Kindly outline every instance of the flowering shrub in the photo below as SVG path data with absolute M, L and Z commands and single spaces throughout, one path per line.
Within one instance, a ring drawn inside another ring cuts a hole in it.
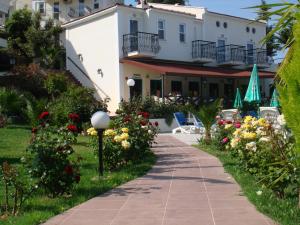
M 71 156 L 74 152 L 72 145 L 75 142 L 78 129 L 76 125 L 72 124 L 68 124 L 67 126 L 59 128 L 51 125 L 50 122 L 50 115 L 48 112 L 44 112 L 39 115 L 40 125 L 32 129 L 33 136 L 32 141 L 27 150 L 31 153 L 30 156 L 24 159 L 29 169 L 31 176 L 38 180 L 38 185 L 44 188 L 45 191 L 53 196 L 61 195 L 70 192 L 75 183 L 80 182 L 80 176 L 78 163 L 79 159 L 76 161 L 71 161 Z M 79 117 L 75 116 L 78 123 L 79 121 Z M 72 116 L 71 121 L 75 122 Z
M 232 155 L 239 158 L 241 166 L 245 168 L 249 172 L 255 175 L 262 184 L 273 189 L 276 194 L 281 197 L 292 195 L 296 195 L 300 182 L 300 168 L 297 167 L 296 160 L 296 155 L 294 149 L 294 141 L 292 137 L 286 135 L 286 132 L 277 125 L 271 125 L 264 118 L 258 119 L 247 115 L 242 122 L 236 121 L 229 123 L 219 120 L 219 135 L 218 137 L 223 149 L 229 150 Z
M 120 112 L 116 117 L 114 117 L 110 125 L 111 129 L 107 129 L 104 133 L 104 145 L 103 154 L 105 167 L 110 170 L 115 169 L 131 161 L 141 160 L 149 150 L 152 144 L 157 133 L 157 129 L 158 123 L 153 124 L 149 123 L 149 113 L 145 112 L 136 113 L 130 114 L 125 114 L 124 112 Z M 93 127 L 87 130 L 88 134 L 92 136 L 97 136 L 97 132 Z M 93 138 L 93 145 L 97 150 L 96 138 Z

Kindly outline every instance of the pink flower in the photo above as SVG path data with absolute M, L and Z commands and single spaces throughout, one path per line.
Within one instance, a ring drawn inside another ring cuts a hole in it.
M 235 128 L 240 128 L 241 126 L 241 124 L 240 123 L 236 123 L 235 126 Z
M 225 121 L 223 120 L 219 120 L 218 122 L 218 126 L 219 125 L 221 126 L 225 124 Z
M 225 137 L 222 141 L 222 144 L 225 144 L 229 142 L 229 138 Z

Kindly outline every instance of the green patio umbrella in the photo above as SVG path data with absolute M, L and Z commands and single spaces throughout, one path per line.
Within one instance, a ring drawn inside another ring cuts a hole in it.
M 237 88 L 236 93 L 236 95 L 233 107 L 239 109 L 243 107 L 243 105 L 240 92 L 239 89 L 240 88 Z
M 255 63 L 251 74 L 251 75 L 249 83 L 246 94 L 244 100 L 245 101 L 250 103 L 251 102 L 261 103 L 260 83 L 257 69 L 257 65 Z
M 274 89 L 271 100 L 270 105 L 272 107 L 279 107 L 280 105 L 278 99 L 278 93 L 276 89 Z

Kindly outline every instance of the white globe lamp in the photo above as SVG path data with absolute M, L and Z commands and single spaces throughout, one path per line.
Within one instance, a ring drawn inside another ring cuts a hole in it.
M 92 115 L 91 122 L 92 126 L 96 129 L 104 129 L 108 128 L 110 120 L 110 119 L 109 115 L 105 112 L 101 111 L 99 111 L 97 112 Z
M 135 84 L 135 83 L 134 79 L 131 79 L 131 78 L 127 80 L 127 84 L 129 87 L 133 87 Z
M 91 118 L 91 123 L 93 127 L 97 130 L 98 136 L 98 147 L 99 171 L 99 175 L 102 176 L 103 176 L 104 167 L 103 158 L 103 133 L 106 128 L 108 128 L 110 120 L 110 119 L 109 115 L 105 112 L 101 111 L 97 111 L 99 112 L 94 113 Z

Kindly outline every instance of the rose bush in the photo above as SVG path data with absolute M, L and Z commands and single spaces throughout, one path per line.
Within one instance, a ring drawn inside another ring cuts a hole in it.
M 257 119 L 251 116 L 247 116 L 241 121 L 236 120 L 232 122 L 224 121 L 220 119 L 218 121 L 218 135 L 216 135 L 217 141 L 220 145 L 222 150 L 228 150 L 234 157 L 238 157 L 240 160 L 240 165 L 247 171 L 256 176 L 260 183 L 264 186 L 270 187 L 280 197 L 295 195 L 300 184 L 300 169 L 297 165 L 296 160 L 297 160 L 294 147 L 294 140 L 292 136 L 288 135 L 286 131 L 281 126 L 268 123 L 264 118 Z
M 78 163 L 80 159 L 74 160 L 76 161 L 70 159 L 74 152 L 72 145 L 76 141 L 76 137 L 78 129 L 75 123 L 80 122 L 79 116 L 73 116 L 76 114 L 70 114 L 70 119 L 72 123 L 62 127 L 51 126 L 51 116 L 48 112 L 44 112 L 39 115 L 40 125 L 32 129 L 32 138 L 31 143 L 27 149 L 31 154 L 23 160 L 26 164 L 32 177 L 37 179 L 38 186 L 43 188 L 47 193 L 54 197 L 58 195 L 69 194 L 73 188 L 74 184 L 80 182 L 80 175 Z
M 148 152 L 152 144 L 157 133 L 157 129 L 158 123 L 153 124 L 149 123 L 149 113 L 143 112 L 128 114 L 123 111 L 119 111 L 119 114 L 113 118 L 110 125 L 110 129 L 108 129 L 104 132 L 103 155 L 105 167 L 110 170 L 115 169 L 131 161 L 137 161 L 142 159 Z M 93 137 L 92 141 L 95 151 L 98 149 L 97 140 L 97 131 L 93 128 L 87 129 L 87 133 Z

